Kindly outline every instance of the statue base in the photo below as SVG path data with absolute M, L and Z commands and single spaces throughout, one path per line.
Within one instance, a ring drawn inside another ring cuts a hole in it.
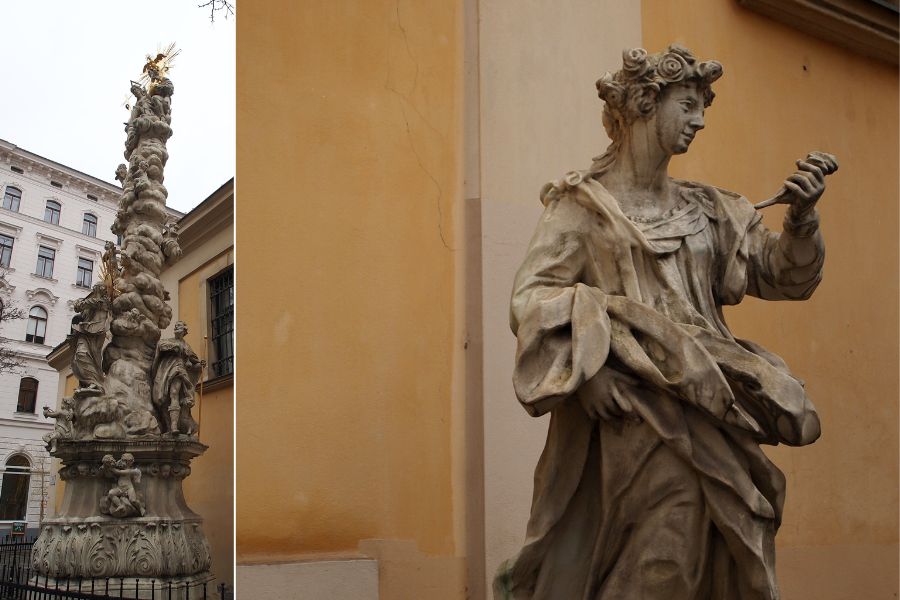
M 32 567 L 40 576 L 62 581 L 69 580 L 70 586 L 80 579 L 89 584 L 89 580 L 116 579 L 115 584 L 134 587 L 137 580 L 139 589 L 146 584 L 149 595 L 151 581 L 179 584 L 184 592 L 185 583 L 194 582 L 202 594 L 202 582 L 209 580 L 210 552 L 200 516 L 189 509 L 183 495 L 182 482 L 190 473 L 190 462 L 208 448 L 196 440 L 182 436 L 170 438 L 111 440 L 58 440 L 53 455 L 64 462 L 59 474 L 65 485 L 63 501 L 58 515 L 45 519 L 32 551 Z M 140 483 L 135 486 L 144 513 L 121 517 L 101 513 L 101 502 L 118 483 L 102 466 L 103 455 L 118 457 L 129 452 L 134 458 L 133 469 L 141 469 Z

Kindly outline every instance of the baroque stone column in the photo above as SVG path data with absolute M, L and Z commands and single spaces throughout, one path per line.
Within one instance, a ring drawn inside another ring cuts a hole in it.
M 166 76 L 173 54 L 171 47 L 147 61 L 141 81 L 130 84 L 135 101 L 126 125 L 125 159 L 115 174 L 124 187 L 112 231 L 121 237 L 121 248 L 107 243 L 100 280 L 88 296 L 76 305 L 77 314 L 69 341 L 74 350 L 73 373 L 80 382 L 72 397 L 63 399 L 63 409 L 44 414 L 57 420 L 56 430 L 45 438 L 50 453 L 62 461 L 63 501 L 59 514 L 45 520 L 33 549 L 32 566 L 38 573 L 76 588 L 79 579 L 126 579 L 132 591 L 136 584 L 150 595 L 151 579 L 158 587 L 172 584 L 178 587 L 209 581 L 210 551 L 202 527 L 202 518 L 186 505 L 181 483 L 190 473 L 190 462 L 208 448 L 199 442 L 191 413 L 196 385 L 204 365 L 185 342 L 186 324 L 176 323 L 174 338 L 160 340 L 161 333 L 171 322 L 172 312 L 159 277 L 163 268 L 181 257 L 176 226 L 165 211 L 167 191 L 163 184 L 171 119 L 172 82 Z M 201 597 L 201 587 L 194 592 L 181 592 L 179 598 Z

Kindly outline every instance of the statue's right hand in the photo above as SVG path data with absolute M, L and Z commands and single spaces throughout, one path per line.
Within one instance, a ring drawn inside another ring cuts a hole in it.
M 634 407 L 624 393 L 625 388 L 634 382 L 630 377 L 612 369 L 603 367 L 595 376 L 585 382 L 577 391 L 578 400 L 587 414 L 593 419 L 609 420 L 634 416 Z

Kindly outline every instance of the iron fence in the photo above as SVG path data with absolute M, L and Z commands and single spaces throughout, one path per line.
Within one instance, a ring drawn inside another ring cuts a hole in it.
M 135 578 L 93 578 L 59 579 L 49 574 L 39 573 L 31 568 L 31 551 L 34 541 L 7 536 L 0 543 L 0 600 L 108 600 L 133 599 L 170 600 L 233 600 L 233 594 L 224 583 L 198 582 L 194 583 L 146 580 Z

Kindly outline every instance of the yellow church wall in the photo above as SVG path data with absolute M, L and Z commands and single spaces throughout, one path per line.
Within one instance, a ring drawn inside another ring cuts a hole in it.
M 389 540 L 367 544 L 365 552 L 408 564 L 431 557 L 446 557 L 454 582 L 459 580 L 460 515 L 453 505 L 464 500 L 454 476 L 456 399 L 460 380 L 453 374 L 459 343 L 455 278 L 459 248 L 456 207 L 461 191 L 461 10 L 458 2 L 274 1 L 246 6 L 238 22 L 237 289 L 238 356 L 237 453 L 237 559 L 239 564 L 358 552 L 361 540 Z M 415 544 L 416 551 L 394 550 L 391 541 Z
M 657 52 L 673 41 L 691 48 L 701 60 L 716 59 L 724 65 L 725 75 L 714 86 L 717 98 L 706 114 L 706 130 L 699 133 L 689 153 L 672 161 L 673 175 L 710 183 L 744 194 L 755 203 L 773 195 L 807 152 L 820 149 L 837 155 L 841 169 L 827 180 L 827 191 L 819 204 L 827 252 L 823 281 L 809 302 L 775 303 L 749 299 L 725 313 L 736 335 L 754 340 L 783 357 L 805 384 L 822 420 L 823 437 L 806 448 L 771 448 L 768 453 L 787 475 L 787 498 L 783 524 L 777 538 L 779 579 L 786 600 L 895 597 L 898 578 L 898 103 L 897 67 L 863 57 L 741 8 L 736 2 L 719 0 L 642 1 L 643 47 Z M 765 224 L 780 231 L 783 208 L 764 209 Z
M 58 476 L 58 472 L 62 465 L 61 461 L 56 458 L 51 458 L 51 466 L 49 472 L 55 479 L 55 488 L 53 502 L 53 509 L 50 514 L 58 513 L 61 508 L 64 496 L 65 482 Z M 60 398 L 65 397 L 71 397 L 78 385 L 77 378 L 72 374 L 70 369 L 66 368 L 67 373 L 60 383 Z M 59 409 L 59 400 L 54 408 Z

